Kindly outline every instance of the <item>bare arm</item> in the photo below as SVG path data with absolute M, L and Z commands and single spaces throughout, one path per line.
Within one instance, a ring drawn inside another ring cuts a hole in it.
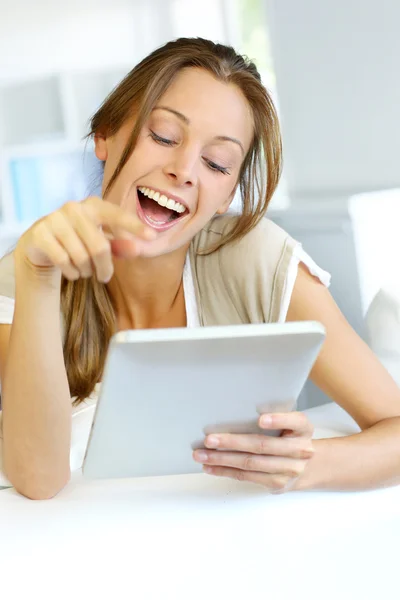
M 12 326 L 0 326 L 0 373 L 2 380 L 4 469 L 8 478 L 20 493 L 35 500 L 53 497 L 68 481 L 70 474 L 69 460 L 71 431 L 71 400 L 64 361 L 60 325 L 60 292 L 61 274 L 71 280 L 94 275 L 101 282 L 108 282 L 113 272 L 112 245 L 101 229 L 101 225 L 130 234 L 130 239 L 124 239 L 123 249 L 127 256 L 140 254 L 140 243 L 151 235 L 135 216 L 99 198 L 89 198 L 80 203 L 67 203 L 64 207 L 35 224 L 20 240 L 15 251 L 15 272 L 16 288 L 15 311 Z
M 325 325 L 327 337 L 311 374 L 313 381 L 355 419 L 362 430 L 360 434 L 334 439 L 312 440 L 313 427 L 303 412 L 262 414 L 259 419 L 260 428 L 267 430 L 284 430 L 280 438 L 256 434 L 222 434 L 207 436 L 205 440 L 206 451 L 194 451 L 194 459 L 204 464 L 206 473 L 258 483 L 273 492 L 313 489 L 353 490 L 389 486 L 400 482 L 400 389 L 363 341 L 354 332 L 344 318 L 326 288 L 301 265 L 299 269 L 288 313 L 288 321 L 318 320 Z
M 296 489 L 365 489 L 392 485 L 400 482 L 400 391 L 396 384 L 368 347 L 356 334 L 345 320 L 326 288 L 313 278 L 304 267 L 300 267 L 288 314 L 288 320 L 318 320 L 326 326 L 327 337 L 311 375 L 316 385 L 341 406 L 354 418 L 363 431 L 358 434 L 336 439 L 314 440 L 315 453 L 296 485 Z
M 60 326 L 60 273 L 54 273 L 52 277 L 40 277 L 22 260 L 16 258 L 16 298 L 14 319 L 8 345 L 7 341 L 9 326 L 3 326 L 5 330 L 2 334 L 2 384 L 4 468 L 8 478 L 19 492 L 31 498 L 47 498 L 55 495 L 69 480 L 69 457 L 71 426 L 71 403 L 63 356 Z

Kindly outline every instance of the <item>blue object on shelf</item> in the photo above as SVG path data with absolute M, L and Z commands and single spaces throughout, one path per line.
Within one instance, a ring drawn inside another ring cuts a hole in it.
M 88 194 L 99 194 L 99 184 L 101 184 L 101 173 L 98 161 L 93 152 L 88 152 L 83 155 L 79 150 L 75 152 L 59 153 L 49 155 L 21 157 L 10 159 L 10 174 L 15 206 L 15 212 L 16 220 L 20 222 L 31 222 L 55 210 L 68 201 L 83 200 Z

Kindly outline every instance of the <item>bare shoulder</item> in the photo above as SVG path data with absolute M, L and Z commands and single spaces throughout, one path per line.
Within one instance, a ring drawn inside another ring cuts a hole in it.
M 312 380 L 330 397 L 345 409 L 357 422 L 361 428 L 366 428 L 386 418 L 400 415 L 400 389 L 372 352 L 366 343 L 359 337 L 346 320 L 326 287 L 316 278 L 311 275 L 306 267 L 300 264 L 287 316 L 288 321 L 316 320 L 324 325 L 327 333 L 325 342 L 311 374 Z

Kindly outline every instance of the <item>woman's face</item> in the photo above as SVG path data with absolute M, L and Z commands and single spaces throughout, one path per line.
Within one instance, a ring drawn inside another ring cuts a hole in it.
M 167 253 L 187 245 L 215 214 L 222 214 L 227 210 L 234 196 L 242 163 L 252 142 L 253 134 L 253 124 L 250 107 L 241 91 L 234 85 L 221 83 L 205 70 L 194 68 L 186 68 L 180 72 L 154 108 L 139 137 L 136 147 L 113 187 L 107 199 L 118 204 L 131 212 L 157 232 L 156 239 L 150 243 L 148 255 L 155 256 Z M 114 136 L 106 138 L 95 136 L 97 158 L 105 162 L 103 192 L 115 169 L 131 133 L 134 122 L 131 118 Z

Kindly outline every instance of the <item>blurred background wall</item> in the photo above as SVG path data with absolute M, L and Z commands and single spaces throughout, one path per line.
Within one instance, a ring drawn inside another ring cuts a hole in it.
M 87 132 L 88 120 L 109 92 L 136 63 L 153 49 L 171 39 L 181 36 L 202 36 L 234 45 L 243 51 L 259 57 L 257 62 L 266 80 L 274 78 L 265 23 L 265 4 L 257 0 L 120 0 L 70 0 L 67 4 L 54 0 L 0 0 L 0 253 L 35 219 L 57 207 L 68 199 L 80 199 L 96 187 L 96 174 L 91 143 L 85 145 L 84 137 Z
M 365 314 L 374 296 L 383 287 L 400 288 L 398 273 L 400 204 L 400 121 L 398 115 L 400 103 L 400 3 L 396 0 L 242 0 L 69 0 L 68 4 L 52 0 L 0 0 L 0 254 L 5 252 L 31 222 L 70 199 L 77 200 L 96 190 L 99 183 L 91 143 L 84 140 L 89 118 L 115 84 L 148 52 L 170 39 L 180 36 L 201 36 L 232 45 L 256 61 L 265 83 L 277 102 L 283 129 L 285 167 L 282 182 L 273 200 L 269 216 L 302 242 L 318 263 L 333 274 L 332 293 L 353 327 L 365 338 Z M 308 403 L 319 403 L 311 390 Z

